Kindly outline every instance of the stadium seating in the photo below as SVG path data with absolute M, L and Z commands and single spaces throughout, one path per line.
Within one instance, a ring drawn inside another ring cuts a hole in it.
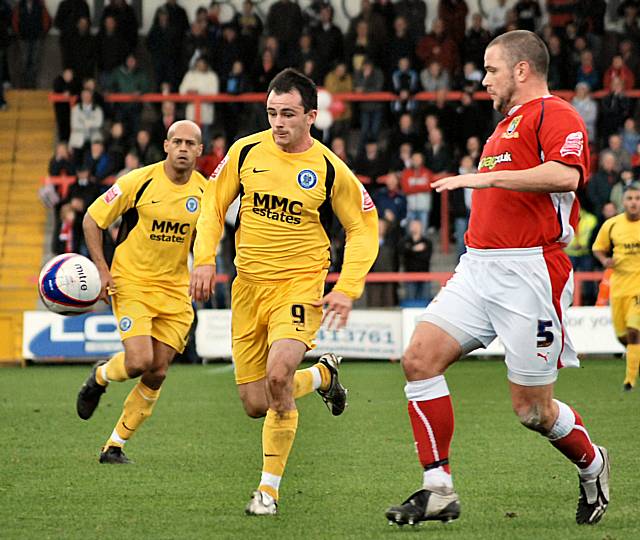
M 35 285 L 41 262 L 47 212 L 37 197 L 40 180 L 45 174 L 52 147 L 55 130 L 53 113 L 45 91 L 14 91 L 9 93 L 11 108 L 0 116 L 0 335 L 14 338 L 0 340 L 0 360 L 14 360 L 22 357 L 22 311 L 36 308 L 38 297 Z

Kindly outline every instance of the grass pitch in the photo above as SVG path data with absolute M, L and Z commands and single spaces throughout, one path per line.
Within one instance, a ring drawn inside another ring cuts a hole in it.
M 579 527 L 573 522 L 578 490 L 576 471 L 545 439 L 522 428 L 511 411 L 503 362 L 474 360 L 457 363 L 447 374 L 457 418 L 451 457 L 455 484 L 462 501 L 462 518 L 450 524 L 429 523 L 413 528 L 388 527 L 383 512 L 387 506 L 400 502 L 421 484 L 421 470 L 414 451 L 399 365 L 386 363 L 346 363 L 342 369 L 344 382 L 350 389 L 350 406 L 342 417 L 333 418 L 315 394 L 301 400 L 298 435 L 281 488 L 280 515 L 274 518 L 246 517 L 242 511 L 259 479 L 261 464 L 261 422 L 244 417 L 229 366 L 176 366 L 171 370 L 154 414 L 125 449 L 134 466 L 98 465 L 97 452 L 113 427 L 132 383 L 112 384 L 91 421 L 83 422 L 75 414 L 75 396 L 90 368 L 62 366 L 0 369 L 0 539 L 150 538 L 159 539 L 244 539 L 417 538 L 416 534 L 432 539 L 588 539 L 607 540 L 640 538 L 638 454 L 640 391 L 622 394 L 623 361 L 585 361 L 583 370 L 562 370 L 556 396 L 579 409 L 595 441 L 608 447 L 612 461 L 612 503 L 602 522 L 594 527 Z

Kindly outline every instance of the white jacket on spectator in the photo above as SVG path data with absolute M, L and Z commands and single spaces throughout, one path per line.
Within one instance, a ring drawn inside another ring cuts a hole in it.
M 101 106 L 79 102 L 71 108 L 71 129 L 69 141 L 69 146 L 74 149 L 81 149 L 86 143 L 90 143 L 94 137 L 101 137 L 101 130 L 103 126 L 104 120 L 103 112 Z
M 219 93 L 219 79 L 216 73 L 208 67 L 206 59 L 199 58 L 194 69 L 189 70 L 184 76 L 179 88 L 179 94 L 188 94 L 193 93 L 201 95 L 211 95 Z M 200 125 L 211 125 L 214 121 L 214 105 L 211 103 L 202 103 Z M 186 118 L 195 122 L 195 104 L 189 103 L 186 109 Z

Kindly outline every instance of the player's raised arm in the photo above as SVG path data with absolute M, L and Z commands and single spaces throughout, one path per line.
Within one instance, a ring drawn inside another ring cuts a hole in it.
M 194 245 L 194 261 L 189 292 L 194 300 L 201 301 L 208 299 L 215 284 L 215 261 L 216 251 L 224 229 L 224 220 L 228 208 L 239 193 L 240 181 L 238 167 L 238 156 L 236 147 L 232 146 L 227 155 L 218 166 L 212 175 L 203 196 L 201 212 L 196 225 L 197 234 Z
M 322 302 L 326 307 L 325 318 L 330 326 L 342 327 L 346 324 L 353 300 L 359 298 L 363 292 L 366 276 L 378 255 L 378 215 L 374 204 L 366 190 L 345 165 L 336 168 L 336 178 L 331 199 L 334 212 L 345 230 L 346 236 L 344 259 L 339 279 L 332 291 L 323 298 Z

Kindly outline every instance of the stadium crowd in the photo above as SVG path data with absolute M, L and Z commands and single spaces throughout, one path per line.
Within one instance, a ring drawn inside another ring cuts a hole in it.
M 53 81 L 53 91 L 76 99 L 55 104 L 58 142 L 49 166 L 50 176 L 68 175 L 77 178 L 67 189 L 45 188 L 43 194 L 56 215 L 52 251 L 86 253 L 80 224 L 87 205 L 122 173 L 163 159 L 162 144 L 167 127 L 179 118 L 195 119 L 194 107 L 168 100 L 158 104 L 107 102 L 105 93 L 205 94 L 263 92 L 279 69 L 293 65 L 331 93 L 393 91 L 398 97 L 392 102 L 368 101 L 346 104 L 335 111 L 332 127 L 315 133 L 366 183 L 379 211 L 380 253 L 372 271 L 428 271 L 437 231 L 440 227 L 440 197 L 429 185 L 436 175 L 476 171 L 484 141 L 498 120 L 489 103 L 473 93 L 482 89 L 484 48 L 494 36 L 517 28 L 537 31 L 550 51 L 549 87 L 553 90 L 574 90 L 571 100 L 588 127 L 592 156 L 592 178 L 579 193 L 582 205 L 578 234 L 567 250 L 577 270 L 594 270 L 597 262 L 591 255 L 592 239 L 605 219 L 621 212 L 622 187 L 640 176 L 640 108 L 629 94 L 640 79 L 640 1 L 532 0 L 478 2 L 481 11 L 471 14 L 465 0 L 440 0 L 430 28 L 426 28 L 427 6 L 425 0 L 364 0 L 344 32 L 333 22 L 335 2 L 315 1 L 304 11 L 296 1 L 278 0 L 263 17 L 249 0 L 229 22 L 220 23 L 221 4 L 214 1 L 190 14 L 174 0 L 158 8 L 147 36 L 138 38 L 136 12 L 123 0 L 110 0 L 98 21 L 92 21 L 86 0 L 62 0 L 53 18 L 48 16 L 42 0 L 20 0 L 11 11 L 7 0 L 0 0 L 0 66 L 5 56 L 10 32 L 17 37 L 23 52 L 21 81 L 24 87 L 33 86 L 40 42 L 52 23 L 60 32 L 60 52 L 64 69 Z M 268 127 L 262 103 L 202 104 L 200 119 L 206 148 L 197 169 L 209 176 L 236 138 Z M 384 283 L 367 285 L 367 303 L 371 306 L 389 306 L 430 298 L 429 285 Z M 449 202 L 450 229 L 459 255 L 463 252 L 471 193 L 462 189 L 451 192 Z M 233 215 L 219 257 L 220 273 L 233 274 Z M 336 230 L 332 270 L 339 270 L 343 237 Z M 213 305 L 227 307 L 228 294 L 222 286 Z M 435 100 L 419 101 L 413 98 L 420 91 L 434 92 Z M 584 289 L 586 303 L 595 301 L 595 286 Z M 450 90 L 461 91 L 460 100 L 448 100 Z

